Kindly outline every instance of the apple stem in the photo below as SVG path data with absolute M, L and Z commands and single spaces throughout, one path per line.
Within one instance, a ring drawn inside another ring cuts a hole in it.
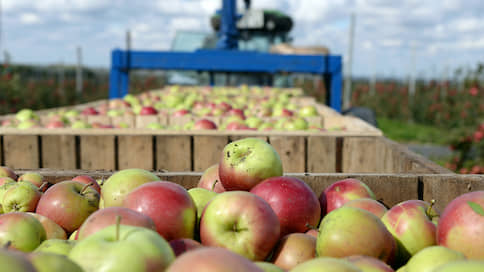
M 312 229 L 318 231 L 319 231 L 318 228 L 308 223 L 307 222 L 305 226 L 310 229 Z
M 105 181 L 105 177 L 103 176 L 101 179 L 101 181 L 99 185 L 102 186 L 103 185 Z
M 85 186 L 81 189 L 80 194 L 83 194 L 86 189 L 90 186 L 93 185 L 93 182 L 91 182 L 85 185 L 83 185 Z
M 122 216 L 118 215 L 116 217 L 116 227 L 115 240 L 117 241 L 119 240 L 120 232 L 120 227 L 121 217 Z
M 211 191 L 214 191 L 216 185 L 219 181 L 217 178 L 213 184 L 212 183 Z
M 430 204 L 427 210 L 427 215 L 430 215 L 433 207 L 436 201 L 434 200 L 436 199 L 432 199 L 430 202 Z
M 43 190 L 48 184 L 48 182 L 43 182 L 39 188 L 39 191 L 43 191 Z

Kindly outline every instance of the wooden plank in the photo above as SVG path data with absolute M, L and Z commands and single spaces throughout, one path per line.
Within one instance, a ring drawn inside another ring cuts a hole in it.
M 378 149 L 380 137 L 346 137 L 343 139 L 342 156 L 342 173 L 377 173 L 382 168 L 382 161 L 379 155 L 380 153 Z
M 192 121 L 193 120 L 192 116 L 188 115 L 183 115 L 185 116 L 180 116 L 176 117 L 172 116 L 168 116 L 168 125 L 174 127 L 179 126 L 177 127 L 183 128 L 185 124 L 186 124 Z
M 436 200 L 435 206 L 441 213 L 444 209 L 452 200 L 460 195 L 473 191 L 484 190 L 484 175 L 458 175 L 449 174 L 445 175 L 422 175 L 423 189 L 423 200 L 427 201 Z
M 270 143 L 275 149 L 278 153 L 281 159 L 283 165 L 283 169 L 285 173 L 299 173 L 306 172 L 306 167 L 305 163 L 306 157 L 306 148 L 305 137 L 296 137 L 298 136 L 284 137 L 275 136 L 270 138 Z
M 307 172 L 314 173 L 332 173 L 337 172 L 337 138 L 335 137 L 309 136 L 307 139 Z
M 143 169 L 150 170 L 154 169 L 153 160 L 154 153 L 153 150 L 153 136 L 118 136 L 118 167 L 121 171 L 123 169 L 134 168 L 138 168 Z
M 38 136 L 34 135 L 3 135 L 4 147 L 4 159 L 5 165 L 12 168 L 31 169 L 35 169 L 40 167 L 40 157 L 39 153 Z
M 268 142 L 268 137 L 266 136 L 262 136 L 244 135 L 232 135 L 228 137 L 230 141 L 231 142 L 239 140 L 246 138 L 255 138 L 260 139 L 264 141 Z
M 135 128 L 135 116 L 133 115 L 123 115 L 125 116 L 121 116 L 111 117 L 111 119 L 112 125 L 116 128 L 122 128 L 122 126 L 127 126 L 127 128 Z
M 192 171 L 192 161 L 191 138 L 190 136 L 156 136 L 156 170 L 175 171 Z
M 46 168 L 67 169 L 76 169 L 76 145 L 75 136 L 71 135 L 45 135 L 41 136 L 42 140 L 42 166 Z
M 112 124 L 111 119 L 109 116 L 105 115 L 90 115 L 88 116 L 87 117 L 87 122 L 92 125 L 94 126 L 99 125 L 110 125 Z
M 116 168 L 115 157 L 115 135 L 96 135 L 94 136 L 80 136 L 80 163 L 81 169 L 90 170 L 113 170 Z
M 194 171 L 203 171 L 214 164 L 219 163 L 222 153 L 223 149 L 228 142 L 228 136 L 194 136 L 193 139 L 194 143 L 193 150 Z
M 149 124 L 154 123 L 159 123 L 159 116 L 157 115 L 142 115 L 144 116 L 138 115 L 135 119 L 135 127 L 138 128 L 146 128 Z

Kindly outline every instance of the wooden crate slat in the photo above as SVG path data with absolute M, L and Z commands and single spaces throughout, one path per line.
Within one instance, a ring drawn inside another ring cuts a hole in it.
M 307 172 L 314 173 L 332 173 L 336 172 L 337 160 L 337 137 L 332 137 L 310 136 L 307 139 Z
M 380 156 L 378 141 L 380 137 L 347 137 L 343 139 L 342 156 L 342 172 L 347 173 L 375 173 L 382 169 L 382 160 Z
M 95 170 L 99 169 L 108 170 L 116 170 L 115 155 L 115 135 L 81 135 L 80 138 L 80 165 L 81 169 L 88 170 Z
M 110 125 L 112 124 L 111 117 L 110 117 L 106 115 L 88 115 L 87 118 L 87 122 L 92 125 L 93 124 L 95 123 L 103 125 Z
M 204 171 L 209 167 L 215 164 L 219 163 L 222 153 L 223 149 L 228 142 L 228 136 L 194 136 L 193 139 L 194 143 L 193 150 L 194 171 Z
M 116 128 L 120 127 L 120 125 L 125 125 L 129 128 L 135 128 L 135 116 L 133 115 L 124 115 L 126 116 L 121 116 L 111 117 L 111 121 L 113 126 Z
M 275 149 L 278 153 L 281 159 L 283 165 L 283 169 L 285 173 L 299 173 L 306 172 L 306 167 L 305 163 L 306 157 L 305 137 L 291 136 L 286 137 L 272 136 L 270 139 L 270 143 Z
M 41 136 L 42 140 L 42 166 L 46 168 L 69 169 L 76 169 L 76 143 L 75 136 L 71 135 L 45 135 Z
M 163 136 L 159 135 L 161 136 L 156 136 L 156 169 L 160 170 L 173 171 L 192 171 L 192 163 L 191 136 L 185 135 L 187 136 Z
M 230 142 L 236 141 L 239 140 L 246 138 L 255 138 L 268 142 L 268 137 L 266 136 L 262 136 L 244 135 L 231 135 L 230 137 L 229 135 Z
M 121 171 L 123 169 L 134 168 L 138 168 L 143 169 L 150 170 L 154 169 L 153 160 L 154 153 L 153 152 L 153 136 L 142 136 L 124 135 L 122 136 L 118 136 L 118 167 Z
M 35 169 L 40 167 L 39 154 L 38 135 L 3 135 L 4 147 L 4 159 L 5 165 L 12 168 L 31 169 Z
M 135 127 L 138 128 L 147 128 L 148 125 L 152 123 L 159 123 L 160 120 L 158 115 L 137 115 L 135 121 Z

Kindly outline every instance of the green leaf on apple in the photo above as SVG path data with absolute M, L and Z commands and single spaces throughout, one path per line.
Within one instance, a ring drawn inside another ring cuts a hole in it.
M 470 201 L 469 201 L 466 203 L 470 206 L 473 211 L 482 216 L 484 216 L 484 209 L 478 204 L 474 202 Z

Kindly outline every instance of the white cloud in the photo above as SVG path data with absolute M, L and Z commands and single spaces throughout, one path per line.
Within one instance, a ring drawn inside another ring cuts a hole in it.
M 23 24 L 36 24 L 41 22 L 41 21 L 40 17 L 36 14 L 32 13 L 22 13 L 21 15 L 20 13 L 19 21 Z

